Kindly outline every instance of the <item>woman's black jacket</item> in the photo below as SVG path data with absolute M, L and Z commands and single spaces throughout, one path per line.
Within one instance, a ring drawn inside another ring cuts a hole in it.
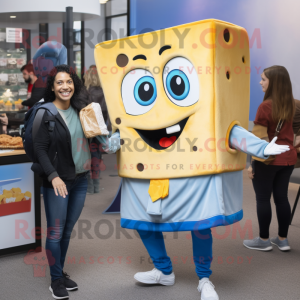
M 33 171 L 38 173 L 43 179 L 43 185 L 47 187 L 52 187 L 51 181 L 56 177 L 60 177 L 63 181 L 75 179 L 76 174 L 74 162 L 72 156 L 72 146 L 70 132 L 64 121 L 59 113 L 55 116 L 48 116 L 46 112 L 45 112 L 40 126 L 34 138 L 34 151 L 37 162 L 33 164 L 32 169 Z M 90 151 L 86 138 L 82 141 L 78 141 L 78 151 Z M 49 120 L 54 120 L 55 124 L 53 132 L 49 131 Z

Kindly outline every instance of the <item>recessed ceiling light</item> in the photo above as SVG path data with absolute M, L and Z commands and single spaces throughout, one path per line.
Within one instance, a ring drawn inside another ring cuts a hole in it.
M 10 18 L 16 18 L 16 16 L 10 16 Z

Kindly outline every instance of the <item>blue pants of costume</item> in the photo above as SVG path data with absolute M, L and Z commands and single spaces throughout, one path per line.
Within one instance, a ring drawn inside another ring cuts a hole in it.
M 212 238 L 211 229 L 207 229 L 199 231 L 192 231 L 193 251 L 193 257 L 196 268 L 196 272 L 200 280 L 205 277 L 209 278 L 212 272 L 210 269 L 212 258 Z M 169 256 L 167 254 L 163 237 L 162 232 L 151 232 L 147 231 L 137 230 L 153 262 L 155 267 L 163 273 L 163 274 L 168 275 L 172 273 L 172 263 Z

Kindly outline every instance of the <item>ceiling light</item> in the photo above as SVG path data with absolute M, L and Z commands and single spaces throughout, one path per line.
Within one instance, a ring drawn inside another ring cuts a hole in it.
M 16 18 L 16 16 L 10 16 L 10 18 Z
M 100 4 L 106 4 L 108 1 L 109 0 L 99 0 Z

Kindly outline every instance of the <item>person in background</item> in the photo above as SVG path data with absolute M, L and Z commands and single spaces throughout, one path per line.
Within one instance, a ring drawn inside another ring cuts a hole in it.
M 31 96 L 33 85 L 36 81 L 37 80 L 37 76 L 35 76 L 33 66 L 32 64 L 26 64 L 28 65 L 24 65 L 20 70 L 22 72 L 23 76 L 23 78 L 26 84 L 28 84 L 27 95 L 27 99 L 31 98 Z
M 44 97 L 45 90 L 44 86 L 43 88 L 39 87 L 36 86 L 37 81 L 37 77 L 34 73 L 34 69 L 32 64 L 29 64 L 22 67 L 21 70 L 23 74 L 23 77 L 26 83 L 31 84 L 32 84 L 31 93 L 30 92 L 30 97 L 27 97 L 27 100 L 23 101 L 22 104 L 24 106 L 32 107 L 33 105 L 39 101 Z M 29 91 L 29 87 L 28 86 L 28 91 Z M 29 92 L 28 93 L 29 96 Z
M 295 135 L 294 146 L 297 152 L 297 161 L 295 165 L 295 168 L 299 168 L 300 166 L 300 101 L 296 99 L 295 100 L 295 113 L 293 121 L 293 130 Z
M 44 94 L 47 86 L 47 79 L 48 75 L 53 68 L 58 65 L 67 64 L 67 50 L 65 46 L 57 42 L 53 43 L 49 41 L 47 41 L 40 46 L 36 52 L 32 60 L 34 74 L 37 78 L 33 84 L 31 97 L 25 101 L 23 101 L 21 105 L 31 107 L 42 99 L 44 98 Z
M 252 180 L 256 196 L 258 221 L 260 230 L 259 236 L 252 240 L 244 240 L 243 245 L 250 249 L 265 251 L 273 250 L 272 244 L 277 246 L 280 250 L 285 251 L 290 250 L 290 246 L 287 238 L 291 215 L 291 210 L 287 195 L 290 177 L 292 173 L 297 160 L 297 154 L 296 150 L 293 146 L 294 137 L 293 128 L 293 121 L 295 110 L 295 103 L 292 91 L 292 86 L 289 75 L 285 67 L 279 66 L 274 66 L 266 68 L 262 74 L 260 83 L 265 94 L 263 101 L 258 108 L 254 123 L 259 129 L 263 136 L 267 136 L 270 141 L 272 140 L 280 120 L 284 121 L 277 138 L 277 144 L 282 145 L 288 145 L 291 150 L 276 156 L 267 164 L 261 161 L 253 160 L 253 166 L 248 169 L 249 176 Z M 277 216 L 279 228 L 277 237 L 269 240 L 269 229 L 272 217 L 271 205 L 270 201 L 272 193 L 276 207 Z
M 86 90 L 87 90 L 90 103 L 94 102 L 100 104 L 103 116 L 106 123 L 109 131 L 111 131 L 111 125 L 105 100 L 102 88 L 100 82 L 96 67 L 95 65 L 91 65 L 87 71 L 84 76 Z M 88 194 L 99 193 L 100 191 L 100 171 L 102 160 L 102 156 L 101 152 L 99 148 L 94 147 L 91 150 L 92 162 L 91 167 L 90 177 L 88 179 L 88 188 L 87 190 Z M 95 141 L 93 138 L 90 145 L 94 145 Z
M 7 134 L 7 130 L 8 120 L 7 115 L 5 113 L 3 114 L 0 113 L 0 134 Z

